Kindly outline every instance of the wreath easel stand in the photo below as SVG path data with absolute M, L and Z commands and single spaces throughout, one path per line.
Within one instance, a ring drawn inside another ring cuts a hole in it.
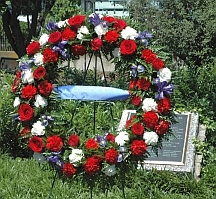
M 85 60 L 84 65 L 85 63 L 84 70 L 84 75 L 82 83 L 82 85 L 85 85 L 86 81 L 87 74 L 89 70 L 93 57 L 94 56 L 95 57 L 94 72 L 94 86 L 97 86 L 97 82 L 98 62 L 98 58 L 100 63 L 101 63 L 102 75 L 104 78 L 104 86 L 107 87 L 108 85 L 106 77 L 106 75 L 102 58 L 100 50 L 99 50 L 92 52 L 89 59 L 87 66 L 86 63 L 87 58 L 86 57 L 86 53 L 84 58 Z M 116 127 L 115 127 L 113 114 L 112 107 L 110 101 L 101 101 L 96 99 L 96 100 L 93 101 L 93 129 L 94 135 L 96 132 L 96 116 L 97 110 L 96 112 L 97 106 L 96 108 L 96 103 L 102 103 L 100 102 L 107 103 L 108 103 L 109 107 L 110 114 L 111 118 L 112 125 L 111 126 L 111 131 L 115 133 L 116 131 Z M 121 171 L 120 178 L 121 178 L 122 190 L 123 198 L 126 199 L 124 187 L 125 185 L 125 172 L 123 171 Z M 53 179 L 52 183 L 48 197 L 48 199 L 52 196 L 52 193 L 57 175 L 58 172 L 56 171 L 54 175 L 54 179 Z M 94 176 L 89 180 L 93 182 L 90 183 L 90 199 L 92 199 L 93 198 Z M 71 119 L 70 128 L 72 125 L 73 119 L 76 112 L 77 111 L 75 111 L 78 104 L 78 100 L 76 100 L 76 104 Z M 70 63 L 68 60 L 68 67 L 70 67 Z M 123 167 L 125 166 L 123 162 Z M 80 101 L 82 101 L 81 98 Z

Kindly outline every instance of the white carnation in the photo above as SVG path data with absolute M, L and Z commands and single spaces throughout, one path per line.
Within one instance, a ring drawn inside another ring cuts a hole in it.
M 22 78 L 23 83 L 29 83 L 30 84 L 34 82 L 34 79 L 31 69 L 27 69 L 29 70 L 22 71 L 22 76 L 21 74 Z
M 96 33 L 98 36 L 98 37 L 102 37 L 101 36 L 106 34 L 107 31 L 108 33 L 108 26 L 105 26 L 104 28 L 103 24 L 98 24 L 100 25 L 97 25 L 94 29 Z
M 67 26 L 67 21 L 59 21 L 57 24 L 58 28 L 62 28 Z
M 34 56 L 34 64 L 37 66 L 39 66 L 43 64 L 43 55 L 40 53 L 36 53 Z
M 146 144 L 149 145 L 153 146 L 157 145 L 158 139 L 159 137 L 156 132 L 145 132 L 143 135 L 143 139 L 144 139 Z
M 81 161 L 84 156 L 84 154 L 82 150 L 80 149 L 72 149 L 72 151 L 70 155 L 69 154 L 69 159 L 70 163 L 71 163 L 75 166 L 79 166 L 80 161 Z
M 158 76 L 161 82 L 166 81 L 166 82 L 170 82 L 171 78 L 171 73 L 170 69 L 166 68 L 163 68 L 158 71 Z
M 34 104 L 35 104 L 36 107 L 39 107 L 40 106 L 44 108 L 44 107 L 48 105 L 48 104 L 47 100 L 43 97 L 41 95 L 37 94 L 35 97 L 35 101 L 36 100 Z
M 13 106 L 16 107 L 20 105 L 20 101 L 21 102 L 19 97 L 15 97 L 14 101 Z
M 86 26 L 82 26 L 78 29 L 77 33 L 78 31 L 78 35 L 79 33 L 84 34 L 90 34 L 88 28 Z
M 43 46 L 48 42 L 49 35 L 47 34 L 42 34 L 39 40 L 40 45 Z
M 118 145 L 123 146 L 124 146 L 125 142 L 125 141 L 129 140 L 129 137 L 127 132 L 126 131 L 123 131 L 119 132 L 119 134 L 115 137 L 115 141 Z
M 41 121 L 38 121 L 32 125 L 32 127 L 31 131 L 32 135 L 35 135 L 40 136 L 45 134 L 45 127 L 42 123 Z
M 143 100 L 143 104 L 142 108 L 144 112 L 153 111 L 155 111 L 156 113 L 157 109 L 157 104 L 154 99 L 150 98 L 146 98 Z
M 122 30 L 121 35 L 122 38 L 124 39 L 128 39 L 135 40 L 135 39 L 138 35 L 137 31 L 134 29 L 128 26 L 126 28 Z
M 77 35 L 77 39 L 82 40 L 84 36 L 83 35 L 82 33 L 78 33 Z
M 106 174 L 104 175 L 111 176 L 112 176 L 116 174 L 117 172 L 116 173 L 116 169 L 115 165 L 111 165 L 107 167 L 106 168 L 103 172 Z

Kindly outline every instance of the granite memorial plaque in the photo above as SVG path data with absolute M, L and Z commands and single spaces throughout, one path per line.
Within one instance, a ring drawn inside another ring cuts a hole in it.
M 163 147 L 158 150 L 158 156 L 154 153 L 151 146 L 148 147 L 148 151 L 150 155 L 143 164 L 142 162 L 143 167 L 147 169 L 155 168 L 159 170 L 169 170 L 187 172 L 193 172 L 194 170 L 195 151 L 195 147 L 193 143 L 193 139 L 197 137 L 196 136 L 198 131 L 198 115 L 191 113 L 186 113 L 182 114 L 176 114 L 176 118 L 177 122 L 176 124 L 172 124 L 171 127 L 173 131 L 174 136 L 170 136 L 168 141 L 163 140 Z M 124 129 L 125 122 L 132 116 L 135 114 L 136 110 L 124 110 L 122 116 L 118 129 L 119 130 Z

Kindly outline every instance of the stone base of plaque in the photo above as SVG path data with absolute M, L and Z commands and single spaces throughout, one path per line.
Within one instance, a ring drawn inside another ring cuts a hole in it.
M 201 170 L 202 168 L 203 155 L 204 154 L 196 153 L 195 158 L 195 165 L 194 176 L 197 181 L 201 180 L 200 179 Z M 197 136 L 197 140 L 201 142 L 204 142 L 206 137 L 206 126 L 204 125 L 199 125 L 199 131 Z

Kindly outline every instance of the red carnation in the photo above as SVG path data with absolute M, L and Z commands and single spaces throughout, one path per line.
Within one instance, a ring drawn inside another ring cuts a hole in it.
M 126 28 L 127 25 L 125 21 L 121 19 L 116 19 L 115 23 L 114 21 L 114 26 L 113 26 L 115 30 L 120 31 L 121 31 Z
M 132 155 L 136 156 L 140 156 L 144 155 L 147 149 L 147 147 L 146 143 L 142 140 L 134 140 L 131 145 L 131 149 Z
M 50 63 L 48 62 L 53 63 L 54 63 L 58 61 L 58 52 L 57 51 L 53 51 L 49 48 L 46 48 L 43 52 L 43 62 L 46 63 Z
M 116 19 L 112 16 L 104 16 L 103 19 L 105 21 L 110 22 L 108 23 L 113 23 Z
M 96 156 L 92 156 L 87 159 L 85 165 L 84 163 L 84 168 L 85 172 L 91 175 L 93 175 L 97 173 L 100 169 L 101 167 L 101 163 L 102 159 L 99 157 L 95 155 Z
M 37 80 L 44 78 L 46 75 L 46 69 L 42 66 L 40 66 L 34 70 L 33 75 L 34 79 L 38 79 Z
M 84 15 L 77 15 L 73 17 L 72 17 L 68 20 L 68 24 L 72 27 L 76 29 L 80 28 L 83 23 L 84 23 L 85 17 Z
M 155 129 L 158 135 L 163 135 L 168 131 L 170 127 L 170 123 L 168 121 L 162 120 L 159 122 L 159 125 L 155 126 Z
M 105 153 L 105 160 L 107 163 L 113 165 L 111 164 L 116 164 L 117 162 L 118 152 L 113 148 L 108 149 Z
M 22 90 L 22 98 L 26 99 L 30 99 L 34 97 L 36 95 L 37 91 L 36 87 L 32 85 L 26 85 Z
M 97 149 L 99 148 L 99 144 L 95 141 L 96 140 L 92 138 L 88 140 L 87 141 L 85 145 L 88 150 Z
M 62 36 L 60 31 L 54 31 L 56 32 L 52 32 L 49 37 L 48 39 L 48 43 L 53 44 L 58 44 L 61 40 L 61 38 Z
M 135 80 L 131 80 L 129 84 L 129 89 L 132 90 L 134 89 L 137 83 L 137 81 Z
M 32 151 L 39 153 L 43 150 L 44 146 L 44 143 L 41 137 L 36 136 L 32 136 L 34 137 L 31 137 L 29 141 L 28 146 Z
M 152 63 L 152 67 L 156 70 L 160 70 L 160 69 L 164 68 L 164 62 L 159 58 L 155 58 L 157 59 L 154 59 Z
M 149 64 L 153 62 L 154 59 L 156 59 L 156 54 L 154 53 L 149 49 L 144 49 L 142 52 L 142 53 L 141 57 Z
M 20 120 L 24 122 L 27 121 L 28 121 L 32 119 L 34 114 L 34 109 L 28 104 L 25 103 L 21 104 L 18 111 L 20 118 Z
M 117 41 L 119 37 L 119 35 L 116 30 L 109 30 L 104 36 L 105 40 L 110 43 L 113 43 Z
M 86 46 L 82 45 L 77 45 L 79 44 L 75 45 L 74 45 L 71 47 L 74 54 L 80 56 L 82 56 L 86 54 Z
M 76 170 L 76 168 L 72 165 L 74 164 L 69 163 L 65 163 L 63 167 L 63 174 L 69 178 L 71 178 L 74 174 L 75 176 Z
M 70 30 L 72 29 L 68 27 L 64 29 L 62 33 L 62 40 L 68 40 L 66 41 L 71 40 L 75 39 L 77 34 L 76 33 L 74 30 Z
M 96 38 L 92 40 L 91 43 L 92 50 L 96 50 L 95 51 L 100 49 L 102 47 L 103 43 L 101 39 L 100 38 Z
M 158 113 L 163 114 L 168 114 L 168 113 L 171 108 L 171 103 L 169 98 L 164 97 L 163 99 L 159 100 L 158 105 Z
M 149 128 L 154 129 L 155 127 L 158 123 L 158 115 L 153 111 L 149 111 L 143 114 L 143 121 L 146 127 Z
M 109 133 L 108 133 L 106 137 L 106 140 L 114 143 L 115 141 L 115 136 L 113 134 Z
M 79 136 L 78 136 L 74 134 L 70 135 L 70 136 L 68 140 L 68 144 L 73 147 L 75 147 L 79 146 L 80 141 Z
M 143 134 L 144 132 L 144 126 L 139 122 L 137 123 L 136 123 L 131 126 L 131 130 L 133 133 L 134 134 L 137 136 L 139 136 Z
M 137 80 L 137 85 L 136 83 L 137 87 L 141 90 L 145 90 L 144 91 L 148 90 L 151 84 L 151 82 L 147 79 L 145 78 L 141 78 Z
M 49 82 L 47 81 L 49 80 L 44 80 L 40 82 L 38 86 L 38 89 L 41 94 L 45 96 L 49 96 L 50 95 L 53 88 L 52 84 Z
M 49 137 L 48 136 L 47 141 L 46 148 L 51 151 L 56 152 L 60 151 L 63 146 L 63 142 L 61 138 L 58 136 L 54 135 Z
M 33 55 L 40 50 L 40 43 L 37 41 L 32 41 L 27 47 L 26 49 L 27 53 L 29 56 Z
M 28 137 L 30 135 L 31 131 L 30 127 L 24 127 L 20 133 L 20 136 L 23 137 Z
M 16 73 L 16 76 L 13 82 L 12 88 L 11 89 L 13 93 L 15 93 L 17 89 L 18 85 L 19 86 L 21 75 L 21 71 L 18 70 Z
M 133 96 L 132 99 L 132 104 L 136 106 L 139 106 L 141 102 L 141 100 L 140 96 Z
M 126 55 L 131 55 L 135 53 L 137 49 L 137 46 L 134 40 L 125 40 L 121 42 L 120 46 L 120 50 L 121 54 Z

